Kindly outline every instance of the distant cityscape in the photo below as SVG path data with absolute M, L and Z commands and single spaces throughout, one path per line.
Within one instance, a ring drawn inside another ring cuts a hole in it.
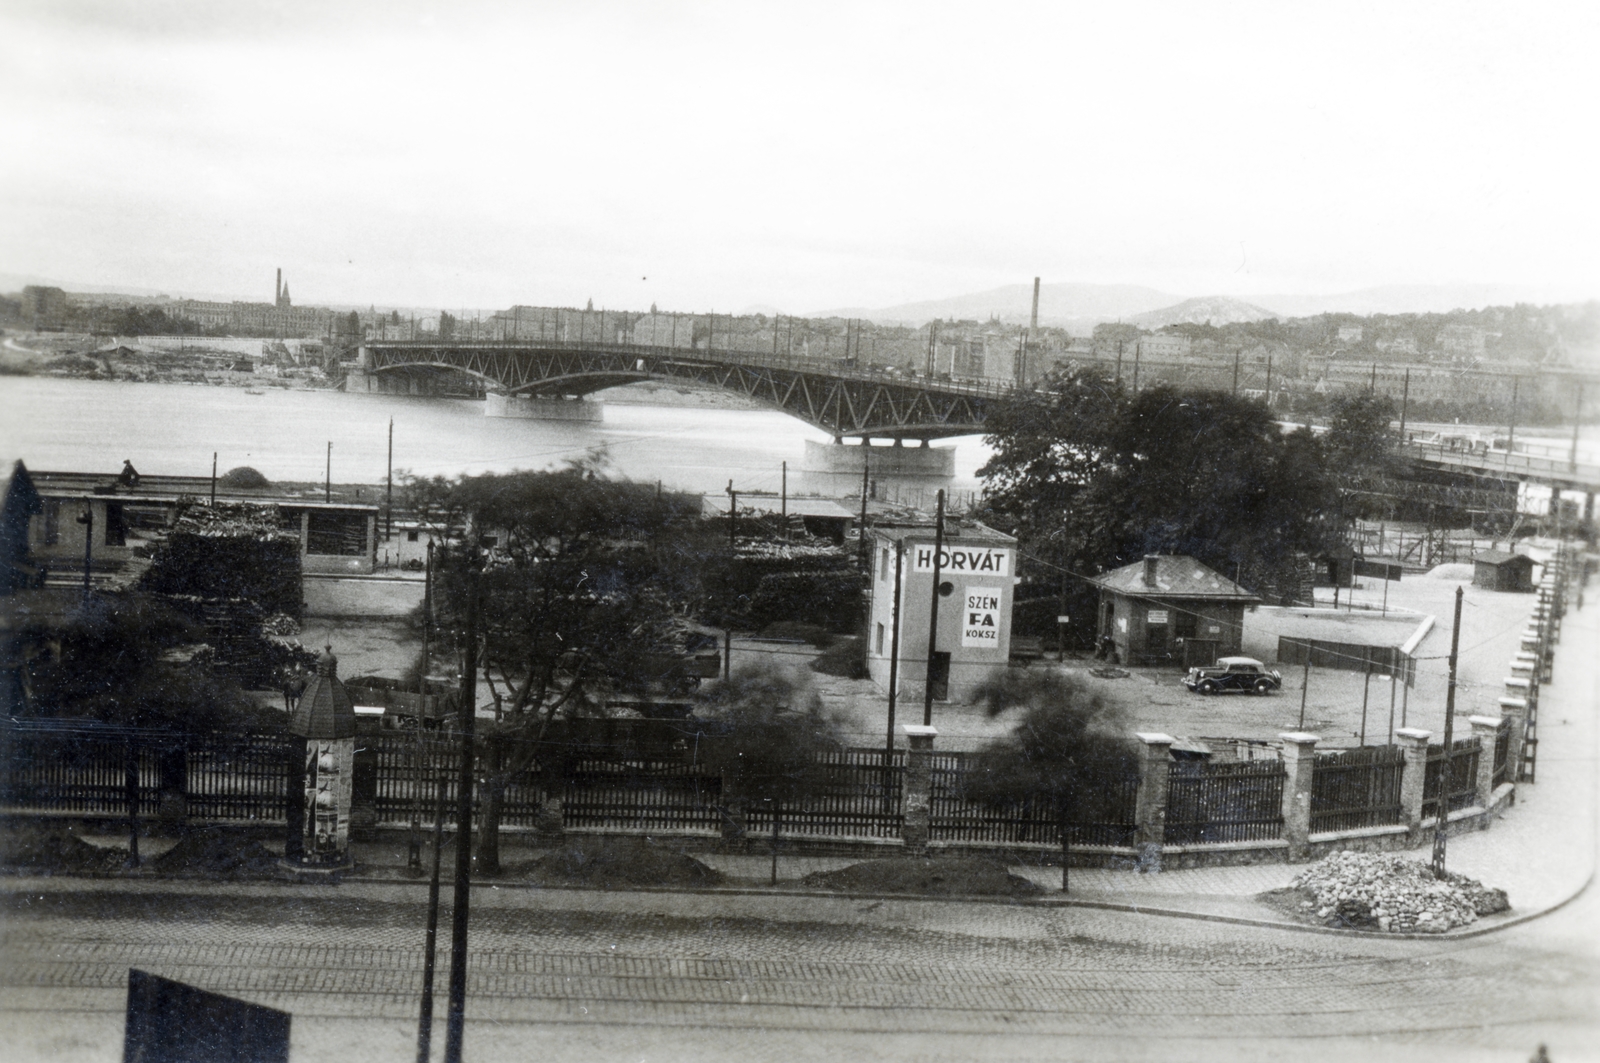
M 289 281 L 278 269 L 270 303 L 69 292 L 57 286 L 31 285 L 0 299 L 0 324 L 34 332 L 85 336 L 83 355 L 147 337 L 261 338 L 266 363 L 293 339 L 298 362 L 307 342 L 346 352 L 364 342 L 600 343 L 771 354 L 947 379 L 1025 385 L 1072 366 L 1095 366 L 1137 387 L 1156 384 L 1227 389 L 1263 398 L 1276 408 L 1317 407 L 1318 397 L 1358 387 L 1406 397 L 1425 416 L 1496 417 L 1514 401 L 1528 421 L 1571 419 L 1575 412 L 1572 381 L 1600 375 L 1600 303 L 1504 306 L 1413 314 L 1324 313 L 1302 318 L 1234 319 L 1260 309 L 1232 300 L 1187 300 L 1166 317 L 1203 316 L 1159 325 L 1104 321 L 1073 329 L 1038 324 L 1037 303 L 1031 324 L 991 317 L 896 324 L 849 317 L 802 317 L 763 313 L 728 314 L 522 305 L 484 312 L 414 311 L 399 308 L 351 310 L 293 304 Z M 60 372 L 92 372 L 91 367 L 62 365 Z M 341 356 L 333 352 L 325 361 L 334 370 Z

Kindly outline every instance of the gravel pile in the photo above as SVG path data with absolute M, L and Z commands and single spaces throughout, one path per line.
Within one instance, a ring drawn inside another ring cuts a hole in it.
M 1304 890 L 1311 897 L 1300 906 L 1331 926 L 1379 928 L 1384 931 L 1438 933 L 1476 921 L 1478 917 L 1510 908 L 1505 891 L 1486 887 L 1475 880 L 1449 872 L 1437 879 L 1428 864 L 1392 854 L 1341 851 L 1330 855 L 1295 877 L 1290 887 Z

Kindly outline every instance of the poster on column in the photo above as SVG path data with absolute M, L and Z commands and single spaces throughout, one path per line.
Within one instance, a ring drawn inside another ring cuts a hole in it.
M 970 587 L 965 590 L 962 643 L 963 647 L 999 648 L 1001 588 Z

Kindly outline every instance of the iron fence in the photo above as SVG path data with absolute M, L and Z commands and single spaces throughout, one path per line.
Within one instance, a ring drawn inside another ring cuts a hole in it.
M 821 757 L 821 780 L 816 791 L 794 806 L 785 803 L 779 810 L 781 834 L 842 837 L 899 838 L 904 821 L 902 797 L 906 752 L 898 749 L 887 760 L 884 749 L 853 748 L 825 753 Z M 746 808 L 746 827 L 752 834 L 771 831 L 773 810 L 769 802 L 757 802 Z
M 8 809 L 82 813 L 89 815 L 126 815 L 128 811 L 128 770 L 131 760 L 137 777 L 137 814 L 148 815 L 158 811 L 160 788 L 159 752 L 152 735 L 135 731 L 74 725 L 63 729 L 9 725 L 3 732 L 4 775 L 0 785 L 0 802 Z M 160 734 L 160 738 L 170 742 L 170 735 Z
M 1287 771 L 1282 761 L 1220 762 L 1183 761 L 1172 763 L 1168 781 L 1167 812 L 1163 836 L 1164 843 L 1185 845 L 1274 840 L 1282 836 L 1282 793 Z
M 1499 787 L 1507 781 L 1510 742 L 1510 730 L 1508 721 L 1502 720 L 1494 743 L 1492 780 L 1495 787 Z
M 1317 754 L 1313 763 L 1310 820 L 1310 833 L 1321 833 L 1352 830 L 1400 823 L 1403 817 L 1401 795 L 1404 760 L 1403 750 L 1395 746 L 1371 746 L 1362 748 Z
M 1454 740 L 1451 745 L 1450 777 L 1446 788 L 1448 810 L 1453 812 L 1476 804 L 1478 766 L 1481 748 L 1479 741 L 1474 735 L 1466 738 Z M 1437 818 L 1439 814 L 1440 793 L 1445 761 L 1444 746 L 1430 744 L 1425 768 L 1422 810 L 1423 819 Z
M 291 758 L 300 755 L 302 741 L 291 736 L 268 735 L 208 736 L 206 741 L 189 743 L 184 753 L 186 764 L 184 786 L 188 816 L 206 819 L 285 822 Z
M 1061 844 L 1061 817 L 1055 802 L 1047 798 L 1029 798 L 1000 802 L 976 801 L 969 792 L 971 758 L 959 753 L 941 753 L 932 756 L 929 840 L 983 844 Z M 1135 813 L 1139 777 L 1137 772 L 1108 772 L 1076 800 L 1068 815 L 1069 841 L 1073 844 L 1132 848 L 1137 831 Z

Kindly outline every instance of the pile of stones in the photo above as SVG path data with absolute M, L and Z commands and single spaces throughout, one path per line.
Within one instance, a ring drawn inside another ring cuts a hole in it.
M 1510 908 L 1505 891 L 1489 888 L 1474 879 L 1448 872 L 1440 879 L 1422 862 L 1391 854 L 1342 851 L 1331 854 L 1294 878 L 1290 886 L 1306 891 L 1312 897 L 1301 904 L 1306 913 L 1330 926 L 1379 929 L 1383 931 L 1437 933 L 1474 922 L 1478 917 Z

